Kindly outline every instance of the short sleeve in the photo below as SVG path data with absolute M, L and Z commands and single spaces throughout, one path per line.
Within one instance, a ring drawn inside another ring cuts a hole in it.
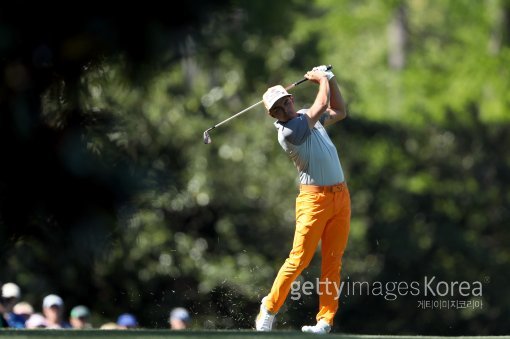
M 289 142 L 295 145 L 301 145 L 311 133 L 306 115 L 302 114 L 297 117 L 284 123 L 280 123 L 282 136 Z

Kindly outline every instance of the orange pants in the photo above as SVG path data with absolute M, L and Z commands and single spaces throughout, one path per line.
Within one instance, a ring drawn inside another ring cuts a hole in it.
M 280 269 L 264 306 L 272 313 L 278 312 L 287 297 L 292 283 L 309 264 L 313 257 L 320 239 L 322 257 L 321 274 L 319 288 L 319 311 L 316 317 L 317 321 L 323 319 L 331 325 L 338 308 L 338 299 L 337 290 L 340 286 L 340 274 L 343 254 L 346 247 L 350 226 L 350 216 L 351 212 L 349 191 L 345 183 L 332 186 L 323 186 L 301 185 L 300 192 L 296 200 L 296 227 L 292 249 L 287 259 Z M 330 284 L 327 290 L 331 293 L 326 293 L 326 282 Z

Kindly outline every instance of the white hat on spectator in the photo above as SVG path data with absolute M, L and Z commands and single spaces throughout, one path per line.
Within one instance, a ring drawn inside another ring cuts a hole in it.
M 45 318 L 42 314 L 38 313 L 33 313 L 27 320 L 25 324 L 27 328 L 32 329 L 39 328 L 43 328 L 47 327 L 47 323 Z
M 63 305 L 63 301 L 61 297 L 57 295 L 53 294 L 49 294 L 51 295 L 47 295 L 43 300 L 43 308 L 48 308 L 54 306 L 62 307 Z
M 25 315 L 30 315 L 34 313 L 34 311 L 33 306 L 29 303 L 24 301 L 16 303 L 13 308 L 13 312 L 16 314 Z
M 7 298 L 20 298 L 21 293 L 20 290 L 19 286 L 17 284 L 10 282 L 9 283 L 5 283 L 2 287 L 2 297 Z

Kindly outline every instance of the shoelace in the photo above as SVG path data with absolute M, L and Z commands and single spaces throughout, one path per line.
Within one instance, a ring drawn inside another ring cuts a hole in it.
M 264 313 L 263 311 L 262 328 L 270 328 L 270 327 L 272 323 L 272 319 L 273 315 L 269 314 L 266 310 Z

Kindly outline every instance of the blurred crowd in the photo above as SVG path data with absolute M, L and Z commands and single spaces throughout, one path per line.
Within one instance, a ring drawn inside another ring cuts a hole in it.
M 36 311 L 33 305 L 21 299 L 21 288 L 15 283 L 9 282 L 2 285 L 0 304 L 0 328 L 31 329 L 43 328 L 54 329 L 92 329 L 93 327 L 90 321 L 91 315 L 90 309 L 85 305 L 75 305 L 67 315 L 64 311 L 64 301 L 59 295 L 53 294 L 46 295 L 42 301 L 40 312 Z M 169 312 L 168 324 L 169 328 L 175 330 L 183 330 L 189 327 L 191 320 L 189 313 L 184 307 L 176 307 Z M 131 313 L 124 313 L 119 315 L 115 321 L 107 322 L 99 326 L 100 329 L 126 329 L 139 328 L 139 324 L 136 316 Z

